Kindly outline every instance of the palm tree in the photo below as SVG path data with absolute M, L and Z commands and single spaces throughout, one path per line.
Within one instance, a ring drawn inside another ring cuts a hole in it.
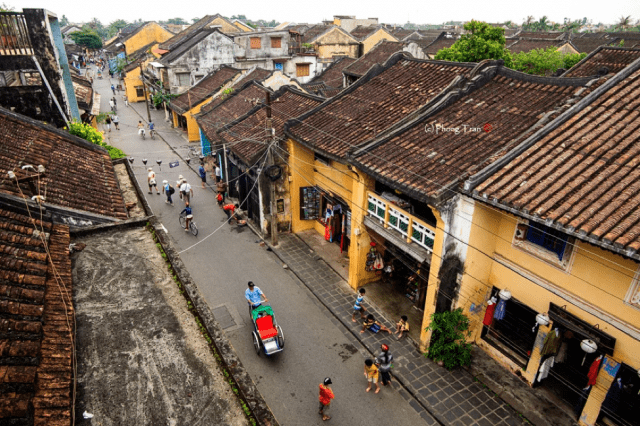
M 623 30 L 627 29 L 630 26 L 631 22 L 631 16 L 621 16 L 618 23 L 617 24 L 618 27 Z
M 527 17 L 523 24 L 523 29 L 529 29 L 534 21 L 534 17 L 532 16 L 527 16 Z
M 548 18 L 545 14 L 545 16 L 541 17 L 538 22 L 538 27 L 540 31 L 546 31 L 548 28 L 549 27 L 548 22 Z

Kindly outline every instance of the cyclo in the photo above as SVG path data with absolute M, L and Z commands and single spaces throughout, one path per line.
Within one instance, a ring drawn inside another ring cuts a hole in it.
M 281 328 L 277 323 L 271 306 L 264 304 L 250 310 L 251 317 L 254 325 L 254 330 L 252 333 L 255 350 L 259 356 L 262 350 L 268 356 L 282 351 L 285 343 L 283 332 Z

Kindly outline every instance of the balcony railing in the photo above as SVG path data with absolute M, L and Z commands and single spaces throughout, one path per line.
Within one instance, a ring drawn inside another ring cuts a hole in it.
M 23 14 L 14 12 L 2 12 L 0 15 L 0 55 L 33 55 L 33 50 L 30 39 L 25 18 Z
M 393 229 L 401 235 L 407 243 L 416 243 L 432 254 L 435 237 L 435 229 L 406 211 L 398 207 L 391 202 L 371 192 L 368 192 L 368 214 L 379 221 L 383 227 Z

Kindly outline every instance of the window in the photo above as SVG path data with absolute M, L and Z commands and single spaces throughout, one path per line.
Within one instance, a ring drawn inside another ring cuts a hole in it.
M 190 74 L 188 73 L 180 73 L 178 74 L 177 75 L 178 81 L 178 85 L 181 86 L 189 86 L 190 84 Z
M 283 63 L 281 62 L 275 62 L 274 64 L 274 68 L 275 70 L 279 70 L 282 71 L 283 69 Z
M 253 49 L 260 49 L 261 47 L 261 38 L 257 37 L 251 37 L 250 40 L 250 48 Z
M 559 260 L 562 260 L 566 246 L 568 236 L 562 232 L 540 224 L 535 222 L 530 222 L 526 235 L 526 239 L 530 242 L 546 249 L 558 255 Z
M 320 192 L 314 187 L 300 187 L 300 220 L 314 220 L 318 218 L 320 203 Z
M 553 265 L 559 267 L 567 272 L 570 270 L 574 255 L 574 247 L 578 242 L 563 232 L 532 221 L 524 221 L 517 224 L 513 241 L 513 245 L 544 261 Z
M 640 309 L 640 269 L 637 270 L 635 275 L 630 287 L 624 300 L 628 304 Z
M 331 160 L 328 158 L 320 154 L 316 153 L 314 153 L 314 160 L 319 162 L 325 165 L 330 166 L 331 164 Z
M 136 96 L 139 98 L 144 98 L 144 91 L 142 86 L 137 86 L 136 89 Z
M 272 37 L 271 40 L 271 48 L 281 48 L 281 37 Z
M 302 63 L 300 64 L 296 64 L 296 77 L 302 77 L 309 76 L 310 74 L 310 64 L 306 63 Z

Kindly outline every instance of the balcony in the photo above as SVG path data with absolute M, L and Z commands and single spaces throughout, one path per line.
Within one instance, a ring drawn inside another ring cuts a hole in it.
M 22 55 L 34 55 L 24 14 L 13 12 L 2 12 L 0 15 L 0 55 L 9 55 L 13 56 Z
M 433 248 L 435 237 L 435 228 L 431 226 L 389 201 L 369 191 L 367 194 L 368 200 L 367 212 L 369 217 L 376 220 L 385 230 L 389 230 L 399 235 L 403 242 L 416 245 L 425 250 L 430 254 L 433 252 Z

